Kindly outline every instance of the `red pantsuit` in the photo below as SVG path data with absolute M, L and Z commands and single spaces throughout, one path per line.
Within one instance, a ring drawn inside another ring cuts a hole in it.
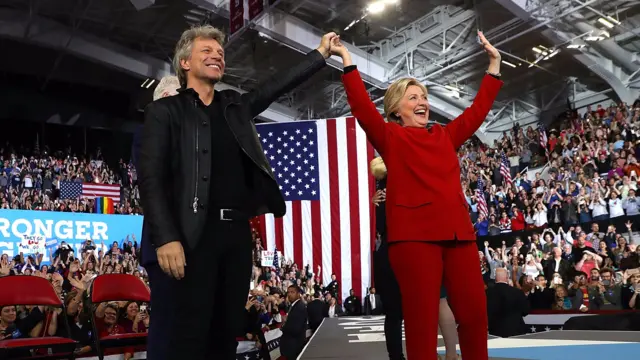
M 443 278 L 447 290 L 448 300 L 457 321 L 461 351 L 465 360 L 488 360 L 486 300 L 474 230 L 468 212 L 468 206 L 460 184 L 460 172 L 457 149 L 474 134 L 486 117 L 502 85 L 501 81 L 489 75 L 485 76 L 473 104 L 457 118 L 445 126 L 435 125 L 430 128 L 403 127 L 398 124 L 385 122 L 370 99 L 358 71 L 354 70 L 343 74 L 343 81 L 352 112 L 366 133 L 369 140 L 381 155 L 387 168 L 386 213 L 390 260 L 401 289 L 405 324 L 407 355 L 409 360 L 423 360 L 436 359 L 439 301 L 440 286 Z

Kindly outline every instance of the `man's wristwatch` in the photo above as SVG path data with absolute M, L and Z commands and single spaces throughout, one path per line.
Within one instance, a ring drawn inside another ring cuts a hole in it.
M 497 74 L 492 73 L 487 70 L 486 69 L 486 74 L 491 76 L 499 80 L 501 77 L 501 73 L 497 73 Z

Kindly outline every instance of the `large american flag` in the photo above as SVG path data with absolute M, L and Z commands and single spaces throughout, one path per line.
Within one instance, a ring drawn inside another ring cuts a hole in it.
M 504 182 L 506 187 L 511 187 L 512 183 L 512 179 L 510 171 L 510 163 L 507 157 L 503 152 L 500 157 L 500 172 L 504 179 Z
M 485 191 L 485 186 L 484 182 L 482 178 L 479 178 L 477 183 L 476 194 L 477 208 L 479 215 L 483 215 L 486 219 L 488 216 L 488 209 L 485 196 L 484 189 Z
M 368 162 L 374 158 L 374 151 L 354 117 L 335 119 L 281 123 L 259 124 L 257 128 L 265 154 L 270 163 L 286 202 L 287 212 L 283 218 L 275 218 L 269 213 L 261 220 L 268 250 L 282 249 L 285 259 L 294 261 L 300 269 L 309 264 L 315 271 L 320 264 L 323 284 L 328 285 L 331 280 L 331 274 L 336 273 L 343 299 L 347 297 L 351 288 L 360 296 L 365 293 L 371 282 L 371 252 L 374 242 L 373 206 L 371 200 L 375 186 L 373 178 L 368 172 Z
M 100 184 L 83 182 L 65 181 L 60 182 L 60 198 L 65 199 L 77 199 L 81 197 L 86 198 L 106 197 L 110 198 L 115 202 L 120 202 L 120 185 Z

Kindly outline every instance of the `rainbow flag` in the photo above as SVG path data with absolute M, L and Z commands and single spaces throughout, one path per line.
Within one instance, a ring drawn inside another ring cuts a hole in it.
M 95 213 L 100 214 L 114 214 L 114 203 L 112 199 L 107 197 L 99 197 L 95 198 Z

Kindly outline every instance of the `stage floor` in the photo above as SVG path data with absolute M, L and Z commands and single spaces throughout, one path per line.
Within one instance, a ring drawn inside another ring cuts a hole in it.
M 637 358 L 640 353 L 640 332 L 566 331 L 547 331 L 511 338 L 502 338 L 490 336 L 488 340 L 490 360 L 564 360 L 569 359 L 592 360 L 624 360 Z M 360 317 L 326 318 L 308 343 L 298 360 L 334 359 L 373 360 L 388 360 L 383 329 L 384 316 L 374 317 Z M 444 353 L 444 344 L 440 337 L 438 352 Z

